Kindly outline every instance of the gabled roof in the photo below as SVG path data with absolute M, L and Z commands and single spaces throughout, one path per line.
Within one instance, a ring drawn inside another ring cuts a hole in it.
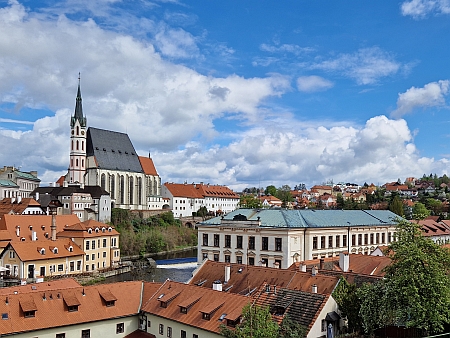
M 143 173 L 143 170 L 137 154 L 127 134 L 90 127 L 87 133 L 87 156 L 94 156 L 97 164 L 98 168 L 111 170 L 126 171 L 130 172 Z
M 143 170 L 146 175 L 158 176 L 158 174 L 154 165 L 153 160 L 149 157 L 138 156 L 140 162 Z
M 11 293 L 6 296 L 0 294 L 0 313 L 8 313 L 8 319 L 0 320 L 0 332 L 5 335 L 49 328 L 66 326 L 137 315 L 139 314 L 143 281 L 135 281 L 87 286 L 80 286 L 68 288 L 55 286 L 43 290 L 39 289 L 29 292 L 30 285 L 23 286 L 23 290 L 27 290 L 25 294 L 18 288 L 17 294 Z M 29 304 L 34 303 L 36 308 L 35 316 L 31 318 L 24 318 L 21 308 L 25 301 Z M 116 298 L 114 306 L 106 306 L 99 294 L 108 289 Z M 68 312 L 68 304 L 77 305 L 75 311 Z
M 226 186 L 213 185 L 205 184 L 191 184 L 183 183 L 185 184 L 171 183 L 164 183 L 164 185 L 170 192 L 174 197 L 197 198 L 212 197 L 216 197 L 230 199 L 239 199 L 239 196 Z
M 14 250 L 19 258 L 23 262 L 41 260 L 48 260 L 58 258 L 80 256 L 84 256 L 84 251 L 73 242 L 67 239 L 58 239 L 54 241 L 49 240 L 27 241 L 21 242 L 23 241 L 10 242 L 2 252 L 0 258 L 10 247 Z M 56 247 L 59 250 L 52 250 Z M 72 251 L 68 250 L 72 247 Z
M 297 269 L 288 270 L 284 269 L 270 268 L 245 265 L 232 264 L 230 267 L 230 279 L 226 284 L 223 284 L 223 291 L 230 293 L 247 294 L 252 293 L 266 283 L 280 287 L 311 292 L 313 284 L 318 285 L 318 293 L 326 294 L 331 293 L 338 282 L 339 276 L 328 276 L 320 274 L 312 277 L 311 272 L 302 272 Z M 202 264 L 188 283 L 192 285 L 196 285 L 200 286 L 204 289 L 212 289 L 214 281 L 220 281 L 224 283 L 225 273 L 225 268 L 229 263 L 216 262 L 208 260 Z
M 14 188 L 18 188 L 19 186 L 17 184 L 10 180 L 6 179 L 0 179 L 0 186 Z
M 44 292 L 51 290 L 60 289 L 66 289 L 77 288 L 81 286 L 75 279 L 71 278 L 63 278 L 65 279 L 60 279 L 48 281 L 44 283 L 33 283 L 25 285 L 17 286 L 13 286 L 5 288 L 0 288 L 0 296 L 6 296 L 12 294 L 18 293 L 23 294 L 31 293 Z
M 103 195 L 110 195 L 107 191 L 99 186 L 85 186 L 82 188 L 78 185 L 71 185 L 66 187 L 62 186 L 58 187 L 38 187 L 29 195 L 36 196 L 36 193 L 39 193 L 39 200 L 45 196 L 49 195 L 55 198 L 61 196 L 70 196 L 76 193 L 83 194 L 90 194 L 94 198 L 99 198 Z
M 233 220 L 235 216 L 240 215 L 244 216 L 249 220 L 256 220 L 260 219 L 262 227 L 293 228 L 314 228 L 337 227 L 360 226 L 379 226 L 396 225 L 395 220 L 399 216 L 388 210 L 314 210 L 310 209 L 306 210 L 278 210 L 238 209 L 225 215 L 223 219 L 227 221 Z M 220 225 L 223 217 L 216 217 L 201 223 L 203 225 Z
M 21 238 L 25 238 L 25 241 L 31 241 L 32 237 L 32 231 L 36 231 L 37 237 L 38 239 L 42 239 L 46 238 L 45 234 L 51 235 L 51 231 L 50 227 L 52 223 L 52 216 L 46 215 L 13 215 L 5 214 L 0 220 L 0 230 L 5 230 L 9 232 L 9 235 L 12 241 L 21 241 Z M 66 225 L 72 225 L 80 222 L 79 218 L 74 213 L 69 215 L 56 215 L 56 222 L 57 232 L 62 231 Z M 17 236 L 17 227 L 19 227 L 19 236 Z
M 120 233 L 111 226 L 107 224 L 96 221 L 91 219 L 86 221 L 76 223 L 76 224 L 65 226 L 63 230 L 57 233 L 58 238 L 62 237 L 71 238 L 86 238 L 108 236 L 116 236 Z
M 5 198 L 1 200 L 0 201 L 0 217 L 5 214 L 7 213 L 22 214 L 27 208 L 31 207 L 35 207 L 39 208 L 41 207 L 40 203 L 39 203 L 32 198 L 22 198 L 20 202 L 16 199 L 13 203 L 11 198 Z
M 224 314 L 230 313 L 236 309 L 241 309 L 252 300 L 247 297 L 234 294 L 230 294 L 210 289 L 201 288 L 196 286 L 175 282 L 168 280 L 161 287 L 142 307 L 142 310 L 148 313 L 180 323 L 208 331 L 218 333 L 220 324 L 222 323 L 219 319 Z M 164 304 L 167 307 L 162 307 L 160 299 L 177 289 L 178 295 L 169 302 Z M 193 297 L 197 297 L 200 299 L 185 310 L 188 313 L 181 313 L 180 308 L 180 304 L 184 304 Z M 210 314 L 210 320 L 202 319 L 202 313 Z M 223 319 L 224 324 L 226 324 L 226 315 Z
M 203 198 L 203 196 L 200 190 L 196 188 L 196 184 L 188 184 L 168 183 L 164 183 L 164 185 L 170 192 L 173 196 L 174 197 L 198 198 Z

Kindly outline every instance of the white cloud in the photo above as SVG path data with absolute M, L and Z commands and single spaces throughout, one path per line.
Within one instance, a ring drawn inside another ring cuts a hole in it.
M 333 82 L 330 81 L 319 76 L 313 76 L 302 76 L 297 79 L 297 87 L 299 91 L 306 92 L 310 92 L 323 91 L 333 87 L 334 86 Z
M 301 47 L 297 45 L 293 44 L 279 44 L 273 45 L 265 44 L 261 44 L 260 46 L 260 50 L 267 52 L 274 53 L 290 53 L 296 55 L 307 53 L 314 51 L 314 49 L 310 47 Z
M 445 106 L 445 96 L 448 95 L 450 82 L 449 80 L 439 80 L 441 81 L 428 83 L 424 87 L 420 88 L 412 87 L 405 92 L 398 95 L 397 104 L 397 108 L 392 113 L 392 117 L 400 117 L 412 111 L 417 108 L 424 107 L 436 107 Z
M 409 1 L 404 1 L 401 5 L 401 9 L 402 15 L 407 16 L 411 16 L 416 19 L 423 18 L 430 14 L 450 14 L 450 0 L 411 0 Z
M 396 60 L 391 54 L 382 50 L 378 47 L 374 47 L 370 48 L 363 48 L 352 54 L 340 54 L 335 58 L 316 63 L 310 66 L 311 69 L 320 69 L 326 71 L 336 72 L 353 79 L 360 85 L 374 84 L 381 78 L 396 74 L 401 69 L 402 64 Z

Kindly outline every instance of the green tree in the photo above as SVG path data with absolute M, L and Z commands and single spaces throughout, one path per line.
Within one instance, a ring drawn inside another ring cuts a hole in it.
M 207 207 L 203 206 L 201 207 L 197 210 L 196 214 L 198 217 L 202 217 L 202 219 L 206 219 L 205 218 L 208 213 Z
M 441 214 L 443 209 L 443 205 L 441 201 L 434 198 L 428 198 L 426 201 L 426 203 L 427 209 L 431 210 L 433 214 L 433 215 L 437 215 Z
M 417 202 L 413 205 L 412 210 L 412 216 L 414 220 L 418 220 L 425 219 L 428 215 L 429 217 L 430 212 L 425 206 L 423 203 Z
M 283 185 L 282 187 L 278 188 L 276 192 L 275 197 L 279 198 L 282 202 L 282 206 L 284 207 L 286 206 L 288 202 L 292 202 L 293 200 L 292 194 L 291 193 L 291 189 L 289 185 Z
M 345 202 L 343 197 L 342 193 L 338 193 L 336 199 L 336 208 L 339 209 L 344 209 Z
M 386 273 L 383 280 L 362 289 L 361 295 L 367 298 L 367 302 L 363 299 L 360 311 L 366 332 L 370 333 L 373 329 L 387 325 L 405 326 L 424 330 L 428 333 L 437 333 L 443 331 L 445 323 L 450 321 L 450 280 L 448 274 L 450 270 L 450 252 L 422 235 L 420 225 L 399 219 L 397 226 L 397 241 L 391 242 L 386 253 L 392 260 L 392 264 L 385 268 Z
M 389 210 L 398 215 L 399 216 L 403 216 L 404 214 L 403 204 L 400 198 L 396 195 L 395 195 L 389 205 Z
M 283 319 L 279 327 L 279 333 L 277 337 L 280 338 L 302 338 L 306 337 L 307 333 L 307 329 L 303 326 L 297 322 L 296 322 L 291 319 L 290 319 L 289 315 L 286 315 Z
M 242 195 L 240 198 L 240 207 L 242 208 L 257 209 L 262 208 L 262 202 L 258 198 L 253 195 Z
M 275 322 L 273 320 L 268 307 L 261 307 L 249 304 L 248 304 L 243 308 L 242 315 L 242 320 L 240 324 L 236 325 L 235 329 L 230 329 L 221 323 L 220 328 L 220 335 L 230 338 L 246 338 L 250 337 L 257 338 L 277 338 L 279 333 L 279 325 Z
M 362 325 L 361 318 L 359 314 L 361 303 L 361 301 L 358 295 L 358 289 L 355 283 L 350 284 L 343 276 L 341 276 L 339 282 L 332 295 L 336 301 L 343 317 L 347 317 L 348 323 L 348 328 L 350 332 L 356 332 L 362 329 Z
M 270 185 L 268 186 L 267 186 L 264 192 L 266 196 L 267 195 L 276 196 L 277 190 L 277 189 L 274 185 Z

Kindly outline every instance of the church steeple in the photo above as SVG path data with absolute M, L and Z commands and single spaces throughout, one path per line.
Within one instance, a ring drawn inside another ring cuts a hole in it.
M 71 118 L 70 127 L 71 125 L 71 134 L 70 138 L 71 140 L 69 174 L 69 183 L 84 183 L 84 175 L 86 171 L 86 147 L 87 129 L 86 119 L 83 114 L 82 107 L 82 102 L 80 86 L 80 75 L 79 73 L 78 82 L 78 90 L 76 99 L 76 103 L 74 115 Z
M 71 127 L 75 126 L 75 121 L 78 120 L 80 124 L 81 127 L 86 127 L 86 119 L 83 114 L 82 103 L 81 91 L 80 86 L 80 74 L 79 72 L 78 83 L 78 90 L 76 100 L 75 110 L 74 115 L 71 119 Z

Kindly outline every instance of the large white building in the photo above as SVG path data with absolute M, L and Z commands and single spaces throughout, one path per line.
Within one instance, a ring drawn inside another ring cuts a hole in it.
M 205 207 L 210 212 L 216 214 L 222 214 L 231 212 L 237 208 L 240 200 L 239 196 L 227 187 L 223 186 L 206 184 L 191 184 L 165 183 L 163 186 L 162 193 L 163 197 L 167 198 L 169 203 L 166 207 L 171 209 L 175 217 L 187 217 L 198 211 L 200 208 Z
M 30 197 L 30 193 L 36 188 L 39 187 L 40 181 L 37 176 L 37 172 L 35 171 L 25 172 L 13 166 L 5 166 L 0 169 L 0 198 L 10 198 L 15 197 L 26 198 Z
M 163 205 L 161 194 L 161 181 L 151 158 L 138 156 L 127 134 L 90 127 L 87 127 L 87 120 L 83 113 L 80 84 L 78 84 L 75 112 L 71 119 L 71 136 L 70 160 L 68 173 L 63 179 L 70 184 L 78 184 L 92 186 L 99 186 L 109 192 L 113 207 L 138 210 L 155 209 L 161 209 Z
M 390 211 L 384 210 L 271 210 L 239 209 L 222 217 L 217 217 L 206 221 L 198 225 L 198 262 L 207 259 L 223 262 L 285 268 L 296 262 L 313 259 L 337 256 L 342 252 L 370 254 L 377 246 L 386 245 L 395 239 L 396 224 L 395 220 L 398 216 Z

